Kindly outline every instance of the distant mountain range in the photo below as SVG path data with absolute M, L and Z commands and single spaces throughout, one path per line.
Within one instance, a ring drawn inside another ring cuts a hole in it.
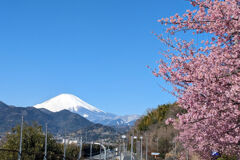
M 30 125 L 35 122 L 40 125 L 45 129 L 45 125 L 47 122 L 49 132 L 55 135 L 62 135 L 66 134 L 79 137 L 80 136 L 85 137 L 89 140 L 103 139 L 107 139 L 112 140 L 119 136 L 119 134 L 123 134 L 130 129 L 130 126 L 133 126 L 135 122 L 139 117 L 138 115 L 133 115 L 119 116 L 109 113 L 103 111 L 83 101 L 79 98 L 73 95 L 69 94 L 62 94 L 60 95 L 40 104 L 36 105 L 33 107 L 17 107 L 12 105 L 8 105 L 0 101 L 0 133 L 11 131 L 12 128 L 21 123 L 21 116 L 24 116 L 24 122 Z
M 11 129 L 17 125 L 20 125 L 21 121 L 21 117 L 24 116 L 24 123 L 30 125 L 36 122 L 37 124 L 42 125 L 44 130 L 47 122 L 49 132 L 55 135 L 65 135 L 65 134 L 73 136 L 78 137 L 82 136 L 88 140 L 109 139 L 113 140 L 113 139 L 117 138 L 119 134 L 121 134 L 129 129 L 128 127 L 121 128 L 117 128 L 108 126 L 105 126 L 101 124 L 96 124 L 79 115 L 80 114 L 73 113 L 67 110 L 62 110 L 58 112 L 52 112 L 48 110 L 43 108 L 39 109 L 32 107 L 20 107 L 10 106 L 0 101 L 0 134 L 11 131 Z
M 81 116 L 75 113 L 73 113 L 67 110 L 62 110 L 58 112 L 52 112 L 48 110 L 44 109 L 37 109 L 33 107 L 20 107 L 10 106 L 2 102 L 0 102 L 0 132 L 4 132 L 9 131 L 18 124 L 22 123 L 21 122 L 21 117 L 23 114 L 24 118 L 24 122 L 30 124 L 36 122 L 44 127 L 47 122 L 49 130 L 49 131 L 54 134 L 62 134 L 66 131 L 69 132 L 73 132 L 86 127 L 94 125 L 94 123 L 93 123 Z
M 78 114 L 86 118 L 92 122 L 110 126 L 130 126 L 134 124 L 136 120 L 141 116 L 137 115 L 134 115 L 118 116 L 114 114 L 105 112 L 85 102 L 79 98 L 71 94 L 61 94 L 44 102 L 40 104 L 35 105 L 34 107 L 40 109 L 40 108 L 44 108 L 53 112 L 57 112 L 65 109 Z

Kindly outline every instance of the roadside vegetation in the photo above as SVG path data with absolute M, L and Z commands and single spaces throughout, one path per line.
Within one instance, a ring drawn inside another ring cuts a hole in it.
M 45 136 L 41 126 L 36 123 L 35 122 L 32 126 L 25 124 L 24 123 L 23 132 L 22 155 L 22 160 L 34 160 L 43 159 L 44 155 L 45 140 Z M 15 127 L 14 127 L 11 132 L 7 133 L 4 139 L 3 138 L 0 144 L 0 154 L 1 160 L 14 160 L 18 159 L 18 155 L 20 139 L 20 127 L 19 125 Z M 47 145 L 47 159 L 50 160 L 62 160 L 63 158 L 64 145 L 61 143 L 57 143 L 52 134 L 48 132 Z M 80 148 L 75 144 L 68 144 L 66 150 L 66 160 L 75 160 L 78 158 L 79 150 Z M 83 158 L 89 156 L 89 150 L 90 146 L 84 143 L 82 151 Z M 99 150 L 99 146 L 93 146 L 93 155 L 98 154 Z
M 180 149 L 182 149 L 179 144 L 175 143 L 175 138 L 179 132 L 175 129 L 174 129 L 172 125 L 166 125 L 165 122 L 168 118 L 176 118 L 176 115 L 184 112 L 184 110 L 179 107 L 178 107 L 176 103 L 172 103 L 174 104 L 166 104 L 160 105 L 155 109 L 151 109 L 147 111 L 146 115 L 143 116 L 136 122 L 134 127 L 130 130 L 129 135 L 129 136 L 133 135 L 138 137 L 143 136 L 143 152 L 145 155 L 146 143 L 146 139 L 148 139 L 148 142 L 149 158 L 151 158 L 151 152 L 156 152 L 161 153 L 160 155 L 160 159 L 163 159 L 167 157 L 175 157 L 175 145 L 177 148 L 177 154 L 179 153 Z

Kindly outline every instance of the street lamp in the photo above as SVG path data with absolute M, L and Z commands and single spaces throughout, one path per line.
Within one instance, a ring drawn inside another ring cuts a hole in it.
M 140 160 L 142 160 L 142 141 L 143 137 L 141 136 L 140 135 L 140 140 L 141 150 L 140 148 L 141 152 L 141 156 Z
M 44 156 L 44 160 L 47 160 L 47 124 L 46 122 L 46 126 L 45 139 L 45 149 Z
M 82 155 L 82 138 L 81 136 L 79 146 L 80 148 L 78 158 L 77 160 L 81 160 L 80 159 Z
M 137 136 L 131 136 L 131 160 L 133 160 L 133 143 L 134 139 L 137 139 Z
M 125 139 L 126 137 L 126 135 L 122 135 L 122 138 Z
M 20 142 L 18 156 L 18 160 L 21 160 L 22 150 L 22 142 L 23 128 L 23 117 L 22 115 L 21 123 L 21 127 L 20 138 Z
M 68 139 L 63 139 L 64 143 L 64 153 L 63 160 L 66 160 L 66 151 L 67 145 L 69 141 Z
M 121 137 L 123 140 L 123 148 L 124 154 L 126 152 L 125 145 L 125 143 L 126 135 L 122 135 Z
M 135 141 L 135 153 L 137 149 L 137 143 Z M 135 140 L 139 137 L 135 136 L 133 137 L 134 139 Z
M 146 156 L 145 160 L 148 160 L 148 138 L 146 134 L 145 138 L 146 137 L 145 139 L 146 143 L 145 141 L 146 145 Z
M 133 136 L 131 136 L 131 160 L 133 160 Z

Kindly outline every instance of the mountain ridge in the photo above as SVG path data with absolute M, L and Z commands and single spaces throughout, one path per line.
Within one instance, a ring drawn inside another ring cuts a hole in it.
M 116 138 L 118 134 L 127 132 L 129 128 L 116 128 L 109 126 L 101 125 L 103 124 L 94 123 L 90 121 L 76 113 L 71 112 L 68 110 L 62 110 L 58 112 L 52 112 L 44 108 L 38 109 L 34 107 L 17 107 L 12 105 L 8 105 L 0 101 L 0 136 L 5 134 L 5 132 L 11 132 L 11 129 L 17 125 L 20 125 L 21 121 L 21 117 L 24 116 L 24 123 L 28 125 L 32 125 L 36 123 L 42 127 L 44 131 L 45 128 L 45 124 L 48 123 L 48 131 L 52 134 L 59 137 L 69 135 L 77 137 L 87 135 L 88 140 L 111 139 L 111 140 Z
M 95 124 L 81 116 L 75 113 L 73 113 L 67 110 L 63 110 L 58 112 L 54 112 L 48 111 L 45 109 L 44 111 L 33 107 L 17 107 L 8 105 L 2 102 L 0 102 L 0 132 L 4 132 L 9 131 L 15 126 L 21 122 L 21 117 L 24 116 L 24 122 L 30 124 L 36 122 L 43 126 L 47 123 L 48 125 L 49 131 L 55 134 L 59 134 L 64 132 L 66 128 L 67 133 L 68 132 L 73 132 L 83 128 Z

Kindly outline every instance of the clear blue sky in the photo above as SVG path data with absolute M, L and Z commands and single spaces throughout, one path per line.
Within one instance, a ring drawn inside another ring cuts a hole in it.
M 188 2 L 184 0 L 20 0 L 1 0 L 0 6 L 0 100 L 8 104 L 12 104 L 18 106 L 29 106 L 34 105 L 62 93 L 70 93 L 75 95 L 87 102 L 105 111 L 121 115 L 128 114 L 143 114 L 149 108 L 154 108 L 159 104 L 171 102 L 175 101 L 175 98 L 160 89 L 157 84 L 166 85 L 162 80 L 153 76 L 150 70 L 146 68 L 146 64 L 156 68 L 156 63 L 161 57 L 158 53 L 162 47 L 161 43 L 150 33 L 153 31 L 162 32 L 161 26 L 156 20 L 163 17 L 168 17 L 177 13 L 183 13 L 189 6 Z

